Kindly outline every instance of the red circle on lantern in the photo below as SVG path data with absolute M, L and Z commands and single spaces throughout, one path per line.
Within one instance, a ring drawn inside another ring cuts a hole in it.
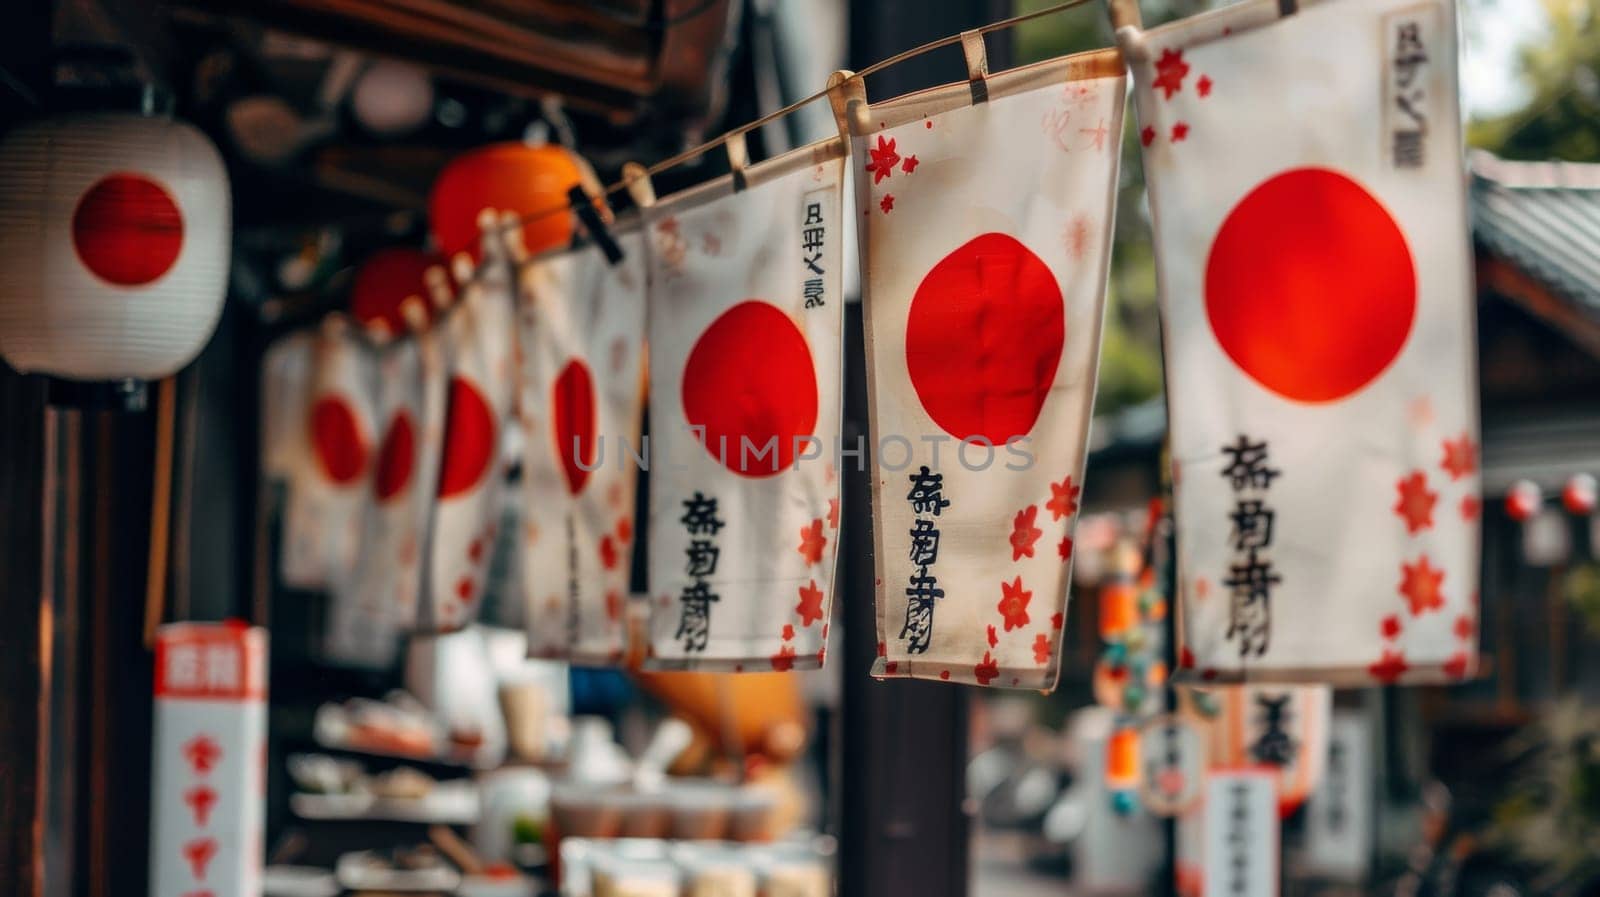
M 588 368 L 581 360 L 573 358 L 563 367 L 553 387 L 552 401 L 556 449 L 570 494 L 577 495 L 583 489 L 595 465 L 596 443 L 596 415 L 593 379 Z
M 439 499 L 450 499 L 472 490 L 483 478 L 490 467 L 495 454 L 496 423 L 493 412 L 479 388 L 465 378 L 452 377 L 450 387 L 443 456 L 438 489 Z
M 928 271 L 912 297 L 906 331 L 906 359 L 909 377 L 926 412 L 936 425 L 957 439 L 985 438 L 994 446 L 1031 432 L 1056 377 L 1065 339 L 1065 315 L 1062 291 L 1049 267 L 1022 243 L 1007 234 L 986 233 L 953 250 Z
M 581 172 L 573 155 L 562 147 L 551 145 L 531 146 L 520 143 L 502 143 L 483 147 L 457 157 L 439 174 L 429 199 L 429 221 L 436 243 L 447 259 L 467 251 L 475 262 L 481 259 L 479 214 L 486 208 L 501 212 L 512 212 L 524 219 L 520 224 L 525 251 L 532 254 L 567 244 L 572 239 L 572 213 L 565 211 L 568 191 L 581 182 Z
M 1258 384 L 1288 399 L 1312 403 L 1339 400 L 1365 387 L 1395 360 L 1408 338 L 1416 315 L 1416 269 L 1403 233 L 1379 200 L 1345 174 L 1317 167 L 1288 170 L 1266 180 L 1241 199 L 1224 221 L 1212 245 L 1206 267 L 1205 300 L 1208 321 L 1223 351 Z
M 74 247 L 81 261 L 94 275 L 114 285 L 128 287 L 145 285 L 165 275 L 176 262 L 183 245 L 184 223 L 181 211 L 169 192 L 159 183 L 143 175 L 120 173 L 101 178 L 83 194 L 73 214 L 72 233 Z
M 410 414 L 402 410 L 395 415 L 381 441 L 378 454 L 375 481 L 375 495 L 380 502 L 388 501 L 401 493 L 410 482 L 415 460 L 416 433 L 414 423 Z
M 358 479 L 365 470 L 370 450 L 355 413 L 348 402 L 341 396 L 324 396 L 313 403 L 310 414 L 311 439 L 315 455 L 325 475 L 337 485 L 347 485 Z
M 796 437 L 813 435 L 819 402 L 815 367 L 806 338 L 792 319 L 772 304 L 753 299 L 736 304 L 721 315 L 702 334 L 687 357 L 682 382 L 682 403 L 689 424 L 703 427 L 706 451 L 734 473 L 752 477 L 772 476 L 794 463 Z M 767 442 L 776 437 L 775 450 L 766 453 Z M 742 452 L 742 438 L 751 442 L 750 452 Z
M 350 309 L 352 315 L 364 325 L 381 321 L 391 334 L 402 334 L 410 328 L 401 310 L 402 303 L 409 297 L 418 296 L 425 312 L 431 312 L 432 307 L 424 278 L 427 268 L 438 263 L 437 259 L 420 250 L 408 247 L 392 247 L 375 252 L 362 264 L 351 286 Z

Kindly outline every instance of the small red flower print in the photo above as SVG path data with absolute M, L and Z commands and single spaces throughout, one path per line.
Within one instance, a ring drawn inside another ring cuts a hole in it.
M 792 624 L 788 624 L 786 623 L 781 631 L 781 636 L 784 641 L 792 641 L 795 635 L 795 630 Z
M 813 578 L 807 586 L 801 586 L 798 591 L 799 597 L 799 602 L 795 609 L 796 614 L 800 617 L 803 625 L 808 627 L 823 617 L 823 600 L 824 594 Z
M 1141 130 L 1140 135 L 1141 144 L 1146 147 L 1151 146 L 1156 138 L 1156 130 L 1151 126 L 1146 126 Z
M 929 129 L 933 129 L 933 122 L 930 120 L 925 120 L 924 125 L 925 123 L 925 128 Z
M 830 528 L 837 529 L 839 522 L 839 498 L 829 499 L 829 509 L 827 517 Z
M 1198 94 L 1202 99 L 1210 95 L 1213 84 L 1209 76 L 1202 75 L 1196 83 L 1196 87 Z
M 939 676 L 940 679 L 943 680 L 948 681 L 950 677 L 950 672 L 947 670 L 941 670 Z
M 1061 612 L 1057 612 L 1051 616 L 1050 621 L 1052 629 L 1057 630 L 1062 630 L 1064 623 L 1064 614 Z
M 1155 69 L 1157 76 L 1153 81 L 1153 88 L 1162 90 L 1166 99 L 1170 100 L 1173 95 L 1181 90 L 1183 80 L 1190 70 L 1190 66 L 1182 60 L 1182 50 L 1164 49 L 1161 56 L 1155 63 Z
M 1409 669 L 1402 652 L 1392 651 L 1385 649 L 1380 660 L 1369 666 L 1368 671 L 1373 678 L 1386 684 L 1395 682 Z
M 615 622 L 620 620 L 622 616 L 623 601 L 620 594 L 614 590 L 609 590 L 605 596 L 605 609 L 607 618 L 611 621 Z
M 1052 646 L 1048 637 L 1043 633 L 1037 633 L 1032 647 L 1033 647 L 1035 662 L 1042 665 L 1049 661 L 1052 653 Z
M 886 657 L 886 642 L 877 642 L 876 651 L 878 657 Z
M 188 859 L 193 877 L 198 881 L 204 881 L 209 864 L 218 851 L 218 842 L 212 837 L 192 839 L 181 848 L 184 856 Z
M 181 751 L 195 773 L 202 776 L 208 774 L 220 760 L 222 752 L 221 748 L 215 740 L 201 733 L 185 743 Z
M 998 636 L 995 626 L 991 624 L 986 627 L 987 631 L 987 637 L 988 645 L 992 648 L 997 647 L 998 641 Z
M 599 553 L 602 565 L 607 570 L 615 569 L 619 560 L 618 552 L 613 539 L 609 534 L 601 537 L 599 545 Z
M 891 194 L 885 194 L 880 201 L 880 209 L 885 214 L 890 213 L 894 207 L 894 196 Z
M 1462 519 L 1469 522 L 1477 519 L 1481 511 L 1481 504 L 1480 499 L 1476 496 L 1468 495 L 1461 500 L 1459 508 Z
M 1392 640 L 1398 637 L 1402 631 L 1402 624 L 1398 615 L 1390 615 L 1383 618 L 1380 623 L 1380 631 L 1383 637 L 1388 640 Z
M 1003 596 L 996 608 L 1003 619 L 1005 631 L 1024 627 L 1030 622 L 1027 610 L 1031 597 L 1031 592 L 1024 589 L 1019 575 L 1011 583 L 1001 582 Z
M 1197 600 L 1205 600 L 1209 593 L 1210 585 L 1209 580 L 1204 577 L 1197 577 L 1194 583 L 1194 593 Z
M 895 167 L 900 161 L 900 157 L 896 151 L 896 140 L 892 138 L 886 138 L 882 135 L 878 135 L 876 147 L 869 147 L 870 160 L 865 169 L 873 174 L 875 184 L 886 178 L 891 177 Z
M 480 539 L 476 539 L 469 545 L 468 554 L 469 559 L 473 562 L 477 562 L 481 560 L 483 555 L 484 549 L 483 541 Z
M 1443 672 L 1452 679 L 1463 679 L 1467 675 L 1469 659 L 1469 655 L 1465 652 L 1457 652 L 1442 665 Z
M 1180 668 L 1193 669 L 1196 663 L 1196 659 L 1192 651 L 1186 645 L 1180 649 L 1178 664 Z
M 986 651 L 983 661 L 974 666 L 974 675 L 980 685 L 986 686 L 999 675 L 998 665 L 991 653 Z
M 797 549 L 809 566 L 820 563 L 827 540 L 822 531 L 823 523 L 820 518 L 813 520 L 809 526 L 801 529 L 801 541 Z
M 464 602 L 471 599 L 474 588 L 473 582 L 470 578 L 464 577 L 459 579 L 456 585 L 456 592 L 458 599 Z
M 1009 539 L 1012 549 L 1014 562 L 1023 557 L 1034 557 L 1034 545 L 1041 536 L 1043 531 L 1034 525 L 1038 510 L 1036 506 L 1030 506 L 1016 514 L 1013 523 L 1014 528 Z
M 1397 590 L 1406 601 L 1413 616 L 1419 616 L 1425 612 L 1443 607 L 1444 597 L 1440 588 L 1445 572 L 1431 566 L 1426 556 L 1420 556 L 1415 564 L 1402 563 L 1402 581 Z
M 197 827 L 202 828 L 207 826 L 210 814 L 217 802 L 218 796 L 215 790 L 205 785 L 199 785 L 184 792 L 183 801 L 190 807 Z
M 819 649 L 816 656 L 819 668 L 825 664 L 825 646 Z
M 1073 547 L 1073 541 L 1071 537 L 1064 537 L 1058 544 L 1057 548 L 1059 556 L 1064 561 L 1071 559 Z
M 828 637 L 829 631 L 829 624 L 824 621 L 821 632 L 822 637 L 825 639 Z
M 910 155 L 904 159 L 901 165 L 901 170 L 905 173 L 909 174 L 914 172 L 919 162 L 918 158 L 914 155 Z
M 1171 130 L 1170 141 L 1175 143 L 1184 141 L 1190 129 L 1187 123 L 1181 121 L 1174 124 Z
M 618 541 L 623 544 L 627 544 L 631 541 L 632 531 L 632 523 L 630 519 L 626 517 L 618 518 L 615 529 L 615 534 Z
M 1060 483 L 1050 483 L 1051 497 L 1046 503 L 1046 507 L 1052 514 L 1051 520 L 1057 520 L 1073 515 L 1078 509 L 1078 497 L 1082 488 L 1073 484 L 1072 477 L 1068 476 Z
M 1414 534 L 1432 525 L 1432 513 L 1438 497 L 1437 493 L 1428 490 L 1424 474 L 1418 470 L 1397 482 L 1398 500 L 1393 510 L 1404 520 L 1409 533 Z
M 793 669 L 796 650 L 792 645 L 784 645 L 770 659 L 773 671 L 780 672 L 786 672 Z
M 1454 481 L 1477 471 L 1476 449 L 1468 433 L 1463 432 L 1460 436 L 1452 440 L 1448 439 L 1443 442 L 1443 457 L 1440 465 Z
M 1465 641 L 1470 639 L 1476 634 L 1476 622 L 1470 615 L 1464 614 L 1459 617 L 1454 625 L 1453 630 L 1458 639 Z

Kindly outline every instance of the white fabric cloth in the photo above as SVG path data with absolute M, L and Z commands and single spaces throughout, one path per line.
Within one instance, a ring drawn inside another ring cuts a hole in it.
M 634 539 L 635 490 L 643 406 L 643 344 L 646 268 L 643 237 L 637 230 L 615 235 L 624 257 L 613 266 L 596 246 L 531 260 L 520 271 L 517 321 L 520 359 L 519 419 L 523 432 L 521 587 L 529 656 L 594 664 L 618 664 L 628 648 L 626 614 Z
M 916 95 L 872 106 L 867 117 L 875 129 L 855 139 L 854 168 L 861 225 L 873 456 L 879 657 L 871 674 L 1045 690 L 1055 685 L 1099 349 L 1103 302 L 1114 214 L 1126 74 L 1114 50 L 993 76 L 987 102 L 971 105 L 965 83 L 953 103 Z
M 420 608 L 418 628 L 427 631 L 454 631 L 475 620 L 480 608 L 500 520 L 505 484 L 504 432 L 511 413 L 516 376 L 513 354 L 515 344 L 511 270 L 499 238 L 485 238 L 485 259 L 462 289 L 457 304 L 443 314 L 441 339 L 450 364 L 447 407 L 428 559 L 428 588 Z
M 748 170 L 749 188 L 735 193 L 728 177 L 648 208 L 651 484 L 649 522 L 650 646 L 646 664 L 653 668 L 745 671 L 815 669 L 823 660 L 833 586 L 840 486 L 833 460 L 841 410 L 841 196 L 844 165 L 837 142 L 806 147 Z
M 1250 1 L 1145 32 L 1121 29 L 1133 72 L 1162 298 L 1180 572 L 1180 664 L 1206 680 L 1321 681 L 1351 685 L 1470 676 L 1476 653 L 1479 525 L 1474 315 L 1457 85 L 1454 5 L 1444 0 L 1352 0 L 1310 4 L 1280 19 L 1275 0 Z

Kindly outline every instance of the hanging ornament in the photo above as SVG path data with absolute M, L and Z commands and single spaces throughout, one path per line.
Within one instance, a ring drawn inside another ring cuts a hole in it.
M 569 190 L 583 180 L 582 168 L 576 156 L 558 145 L 531 146 L 519 143 L 500 143 L 474 150 L 455 159 L 439 174 L 429 199 L 430 227 L 439 252 L 452 261 L 458 253 L 467 253 L 475 264 L 481 257 L 479 215 L 485 208 L 522 217 L 520 231 L 524 249 L 529 256 L 570 243 L 573 233 L 572 216 L 564 210 Z
M 377 327 L 393 337 L 407 331 L 408 323 L 400 310 L 407 298 L 416 297 L 424 310 L 433 308 L 425 278 L 425 272 L 439 260 L 420 250 L 409 247 L 393 247 L 380 250 L 369 257 L 358 270 L 351 288 L 350 311 L 353 317 L 365 327 Z
M 228 274 L 231 233 L 230 187 L 222 159 L 210 141 L 194 126 L 172 120 L 121 113 L 83 113 L 56 117 L 20 126 L 0 140 L 0 353 L 16 369 L 80 381 L 157 379 L 170 375 L 191 361 L 208 341 L 220 316 Z
M 1569 478 L 1562 491 L 1562 503 L 1569 513 L 1579 516 L 1585 516 L 1593 513 L 1597 505 L 1597 485 L 1595 476 L 1587 473 L 1578 473 Z
M 1537 484 L 1529 480 L 1520 480 L 1512 484 L 1507 492 L 1505 503 L 1506 512 L 1511 519 L 1518 522 L 1526 522 L 1538 511 L 1542 504 L 1542 491 Z

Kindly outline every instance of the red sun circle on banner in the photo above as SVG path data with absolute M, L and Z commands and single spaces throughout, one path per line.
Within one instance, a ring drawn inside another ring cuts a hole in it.
M 552 398 L 556 450 L 570 494 L 577 495 L 582 491 L 590 475 L 595 464 L 596 446 L 596 418 L 594 384 L 589 369 L 580 359 L 573 358 L 563 367 L 554 384 Z
M 728 309 L 703 332 L 687 357 L 682 382 L 682 403 L 689 424 L 704 427 L 705 448 L 714 459 L 727 447 L 722 462 L 732 472 L 751 477 L 769 477 L 794 463 L 796 437 L 813 435 L 819 403 L 815 366 L 805 337 L 793 320 L 772 304 L 748 299 Z M 770 453 L 755 457 L 776 436 L 776 465 Z M 741 436 L 749 439 L 753 447 L 747 459 L 741 459 Z
M 324 396 L 314 401 L 310 414 L 310 424 L 312 447 L 324 474 L 337 485 L 347 485 L 358 479 L 365 469 L 368 460 L 369 448 L 356 416 L 348 401 L 339 396 Z
M 114 285 L 128 287 L 145 285 L 166 274 L 177 260 L 183 244 L 184 224 L 182 213 L 168 191 L 159 183 L 142 175 L 120 173 L 107 176 L 90 187 L 79 200 L 72 219 L 72 237 L 75 250 L 86 267 L 98 277 Z
M 909 377 L 926 412 L 936 425 L 957 439 L 985 438 L 995 446 L 1032 431 L 1054 381 L 1066 339 L 1063 295 L 1053 273 L 1039 257 L 1015 238 L 1001 233 L 985 233 L 953 250 L 930 269 L 912 297 L 906 331 L 906 360 Z
M 494 414 L 482 393 L 473 383 L 462 377 L 452 377 L 450 384 L 448 409 L 438 495 L 442 499 L 454 498 L 473 489 L 484 477 L 494 457 L 496 430 Z
M 416 433 L 412 415 L 402 410 L 393 418 L 379 446 L 374 486 L 376 498 L 381 502 L 389 501 L 399 495 L 410 482 L 415 460 Z
M 1288 399 L 1311 403 L 1341 400 L 1366 386 L 1396 360 L 1408 337 L 1416 315 L 1416 269 L 1404 235 L 1390 213 L 1363 186 L 1344 174 L 1321 168 L 1299 168 L 1277 174 L 1250 191 L 1229 213 L 1212 244 L 1205 273 L 1205 306 L 1210 326 L 1224 352 L 1258 384 Z

